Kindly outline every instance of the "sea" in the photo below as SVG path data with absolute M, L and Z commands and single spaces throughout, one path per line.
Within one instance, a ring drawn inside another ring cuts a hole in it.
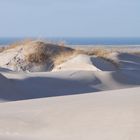
M 50 41 L 58 43 L 56 42 L 62 42 L 68 45 L 140 45 L 140 38 L 72 38 L 68 37 L 70 38 L 62 37 L 53 37 L 55 38 L 51 37 L 53 38 L 40 38 L 42 39 L 48 41 L 46 40 Z M 7 45 L 18 42 L 24 40 L 29 39 L 27 38 L 0 38 L 0 46 Z M 29 38 L 32 39 L 37 39 L 35 38 Z

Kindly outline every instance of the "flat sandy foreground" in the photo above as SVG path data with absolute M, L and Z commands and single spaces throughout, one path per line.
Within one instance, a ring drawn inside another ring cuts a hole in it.
M 130 54 L 124 52 L 120 53 L 121 52 L 112 53 L 112 57 L 120 63 L 119 70 L 110 62 L 94 56 L 89 56 L 81 54 L 74 57 L 57 67 L 51 72 L 35 72 L 31 73 L 15 72 L 6 68 L 8 59 L 10 59 L 15 55 L 7 51 L 0 54 L 0 66 L 1 64 L 0 73 L 0 140 L 95 140 L 140 140 L 140 55 Z M 9 56 L 9 58 L 5 56 Z
M 49 139 L 50 140 L 94 140 L 92 139 L 101 140 L 140 140 L 140 87 L 137 88 L 125 89 L 119 90 L 109 91 L 79 95 L 68 96 L 52 97 L 48 98 L 38 99 L 23 101 L 18 101 L 10 103 L 1 103 L 0 106 L 1 113 L 0 114 L 0 140 L 33 140 L 31 139 L 43 140 Z

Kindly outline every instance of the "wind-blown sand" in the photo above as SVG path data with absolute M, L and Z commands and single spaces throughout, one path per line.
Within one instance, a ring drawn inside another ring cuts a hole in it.
M 79 140 L 94 140 L 92 139 L 101 140 L 139 140 L 140 138 L 140 94 L 140 56 L 133 53 L 123 52 L 116 50 L 110 53 L 109 56 L 110 60 L 95 55 L 79 54 L 75 55 L 58 65 L 53 67 L 51 70 L 47 68 L 48 64 L 44 68 L 44 64 L 39 65 L 30 63 L 25 60 L 25 49 L 23 52 L 19 52 L 19 48 L 13 48 L 0 53 L 0 111 L 0 139 L 5 140 L 16 140 L 21 139 L 25 140 L 29 139 L 46 140 L 46 139 L 53 140 L 59 139 L 61 140 L 65 139 L 72 140 L 70 139 Z M 30 68 L 35 70 L 36 72 L 31 72 Z M 52 46 L 56 49 L 60 48 L 57 46 Z M 19 71 L 24 69 L 28 71 Z M 44 72 L 37 72 L 39 70 Z M 26 67 L 30 65 L 32 67 Z M 32 49 L 27 48 L 31 51 Z

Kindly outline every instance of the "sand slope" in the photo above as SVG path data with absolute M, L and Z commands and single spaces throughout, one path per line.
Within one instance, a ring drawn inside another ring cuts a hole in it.
M 0 139 L 7 140 L 17 140 L 21 139 L 26 140 L 32 139 L 43 140 L 49 139 L 50 140 L 72 140 L 94 140 L 92 139 L 101 140 L 128 140 L 132 139 L 135 140 L 139 140 L 140 136 L 139 130 L 140 128 L 140 88 L 135 88 L 94 93 L 81 95 L 65 96 L 41 99 L 24 101 L 9 103 L 4 103 L 0 104 L 0 111 L 1 109 L 0 118 Z
M 91 57 L 87 55 L 79 54 L 81 55 L 78 55 L 73 58 L 72 58 L 69 60 L 55 67 L 52 71 L 60 71 L 75 70 L 84 70 L 95 71 L 99 71 L 101 70 L 97 68 L 99 67 L 94 66 L 92 63 Z
M 1 73 L 8 79 L 9 79 L 14 87 L 19 90 L 18 95 L 18 96 L 11 99 L 12 98 L 6 98 L 6 100 L 12 101 L 16 100 L 27 99 L 40 98 L 44 97 L 57 96 L 67 95 L 80 94 L 94 92 L 105 90 L 109 90 L 139 86 L 140 84 L 140 79 L 139 70 L 127 70 L 123 71 L 119 70 L 120 71 L 112 71 L 110 72 L 106 71 L 102 72 L 98 71 L 73 71 L 47 72 L 41 73 L 41 72 L 29 74 L 23 73 L 18 73 L 20 74 L 14 73 Z M 4 100 L 3 94 L 10 94 L 10 95 L 14 94 L 13 88 L 12 90 L 13 92 L 11 93 L 4 92 L 0 92 L 0 100 Z M 2 81 L 1 85 L 2 87 L 6 85 Z
M 1 74 L 0 75 L 0 101 L 10 101 L 19 99 L 23 99 L 23 96 L 25 95 L 20 95 L 19 93 L 20 89 L 19 91 L 18 88 L 16 88 L 12 81 L 8 79 Z

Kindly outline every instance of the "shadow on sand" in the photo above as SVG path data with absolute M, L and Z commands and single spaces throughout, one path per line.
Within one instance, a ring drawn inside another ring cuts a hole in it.
M 32 78 L 27 78 L 23 80 L 10 80 L 11 85 L 8 87 L 11 88 L 11 92 L 10 89 L 4 93 L 0 93 L 0 98 L 1 100 L 12 101 L 22 100 L 39 98 L 57 96 L 70 95 L 87 93 L 99 91 L 99 90 L 93 87 L 92 86 L 88 81 L 80 80 L 82 81 L 75 80 L 69 79 L 71 80 L 65 79 L 54 78 L 46 77 L 30 77 Z M 93 81 L 89 81 L 94 85 L 96 85 L 101 83 L 101 82 L 98 78 L 94 77 Z

